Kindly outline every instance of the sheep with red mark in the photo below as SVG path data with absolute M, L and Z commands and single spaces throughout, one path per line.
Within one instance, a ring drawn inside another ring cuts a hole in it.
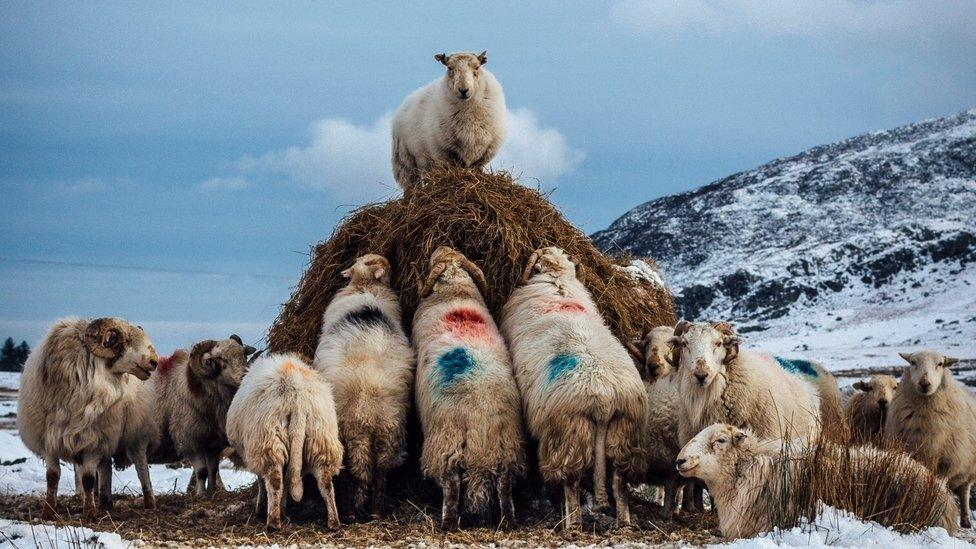
M 345 450 L 345 465 L 355 483 L 353 499 L 356 513 L 364 514 L 368 491 L 372 489 L 371 513 L 375 518 L 383 514 L 387 472 L 403 464 L 406 457 L 406 430 L 416 358 L 401 325 L 401 309 L 397 295 L 390 287 L 391 267 L 387 259 L 374 253 L 359 257 L 343 274 L 350 282 L 337 293 L 324 312 L 321 332 L 313 364 L 333 386 L 340 434 Z
M 613 488 L 618 524 L 627 525 L 630 521 L 626 481 L 640 478 L 646 467 L 645 431 L 647 408 L 647 395 L 639 374 L 627 351 L 606 325 L 589 292 L 579 279 L 578 265 L 557 246 L 539 249 L 529 258 L 519 286 L 504 306 L 502 314 L 502 331 L 509 343 L 530 434 L 539 441 L 539 468 L 546 481 L 562 484 L 564 489 L 564 517 L 567 528 L 578 528 L 581 523 L 579 483 L 586 470 L 593 469 L 595 503 L 600 508 L 609 508 L 606 484 L 606 460 L 613 464 Z
M 483 515 L 495 484 L 503 523 L 510 527 L 514 525 L 514 507 L 512 497 L 513 476 L 523 473 L 525 466 L 521 405 L 507 347 L 485 304 L 486 283 L 482 271 L 462 254 L 442 245 L 434 251 L 430 260 L 430 271 L 420 290 L 421 299 L 413 320 L 413 340 L 417 352 L 416 399 L 424 435 L 421 463 L 424 474 L 436 481 L 443 490 L 442 529 L 457 528 L 463 477 L 465 509 L 469 512 Z

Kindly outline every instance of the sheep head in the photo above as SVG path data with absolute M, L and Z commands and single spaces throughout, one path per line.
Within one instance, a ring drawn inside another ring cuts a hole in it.
M 256 353 L 255 348 L 244 344 L 241 338 L 235 334 L 226 339 L 220 340 L 206 340 L 195 344 L 190 353 L 188 373 L 192 373 L 196 380 L 191 380 L 191 389 L 200 387 L 198 380 L 205 380 L 234 389 L 238 387 L 249 365 L 248 356 Z
M 889 375 L 876 375 L 865 381 L 858 381 L 853 384 L 854 388 L 865 393 L 864 402 L 869 403 L 872 407 L 883 411 L 887 409 L 888 404 L 892 402 L 898 383 L 897 379 Z
M 937 392 L 942 385 L 946 376 L 951 377 L 950 367 L 959 361 L 958 359 L 945 356 L 933 350 L 924 350 L 911 353 L 898 353 L 909 365 L 905 372 L 906 379 L 921 396 L 929 396 Z
M 487 295 L 487 282 L 481 269 L 459 252 L 447 246 L 440 246 L 432 254 L 430 260 L 431 270 L 427 278 L 421 286 L 419 294 L 422 299 L 428 296 L 434 291 L 436 283 L 450 281 L 465 284 L 473 284 L 477 289 L 482 297 Z
M 366 254 L 357 258 L 352 265 L 340 273 L 345 278 L 350 279 L 350 284 L 360 286 L 366 286 L 378 282 L 388 287 L 391 282 L 391 267 L 389 261 L 381 255 L 375 254 Z
M 118 374 L 131 374 L 141 380 L 147 380 L 158 365 L 158 356 L 151 340 L 142 328 L 134 325 L 121 318 L 108 317 L 91 320 L 86 327 L 83 339 L 86 349 L 93 355 L 106 361 L 110 370 Z
M 672 365 L 682 373 L 683 378 L 700 387 L 708 387 L 716 376 L 736 359 L 741 340 L 730 323 L 722 322 L 712 324 L 706 323 L 693 323 L 683 320 L 675 326 L 675 335 L 668 341 L 673 350 Z
M 748 431 L 724 423 L 716 423 L 702 430 L 681 449 L 675 462 L 677 471 L 683 476 L 697 478 L 705 482 L 710 489 L 725 475 L 734 470 L 742 449 L 755 437 Z
M 487 63 L 487 50 L 479 54 L 469 53 L 454 53 L 450 54 L 440 53 L 433 57 L 448 68 L 445 77 L 445 82 L 454 97 L 461 101 L 466 101 L 473 98 L 481 99 L 485 87 L 482 82 L 483 74 L 481 67 Z
M 659 326 L 649 331 L 637 346 L 627 341 L 626 346 L 633 357 L 638 366 L 642 379 L 653 381 L 670 375 L 674 368 L 672 363 L 673 357 L 670 340 L 674 333 L 674 329 L 668 326 Z
M 547 275 L 554 279 L 569 276 L 582 279 L 582 268 L 578 260 L 568 254 L 560 248 L 553 246 L 537 249 L 530 257 L 523 272 L 521 279 L 522 284 L 528 283 L 535 275 Z

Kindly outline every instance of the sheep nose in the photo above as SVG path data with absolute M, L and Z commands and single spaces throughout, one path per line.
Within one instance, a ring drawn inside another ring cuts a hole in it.
M 925 380 L 921 380 L 919 383 L 920 388 L 924 391 L 926 391 L 930 388 L 931 384 L 929 381 Z
M 687 460 L 683 458 L 678 458 L 675 463 L 679 467 L 687 462 Z
M 708 376 L 704 373 L 695 373 L 694 375 L 698 380 L 700 384 L 704 384 L 705 381 Z
M 468 96 L 469 90 L 467 89 L 461 89 L 460 88 L 459 93 L 462 98 L 466 98 Z
M 885 408 L 887 406 L 888 402 L 888 400 L 883 398 L 881 399 L 879 399 L 878 403 L 881 408 Z
M 155 370 L 156 369 L 158 365 L 158 361 L 155 359 L 151 359 L 149 362 L 149 363 L 151 370 Z

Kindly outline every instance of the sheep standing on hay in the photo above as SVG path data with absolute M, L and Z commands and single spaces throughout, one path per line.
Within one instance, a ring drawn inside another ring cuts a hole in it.
M 418 183 L 423 174 L 440 162 L 473 168 L 482 168 L 497 154 L 506 136 L 506 105 L 502 87 L 493 74 L 483 67 L 487 62 L 487 51 L 480 54 L 467 53 L 439 54 L 434 57 L 448 68 L 446 75 L 411 93 L 397 110 L 392 124 L 392 161 L 394 177 L 404 191 Z
M 714 423 L 728 423 L 750 428 L 760 437 L 773 438 L 812 437 L 818 433 L 822 424 L 834 428 L 845 423 L 840 393 L 835 378 L 819 364 L 802 360 L 787 360 L 757 351 L 738 349 L 741 340 L 730 323 L 692 323 L 682 320 L 675 328 L 675 335 L 670 341 L 678 371 L 678 386 L 681 394 L 679 416 L 679 443 L 685 445 L 697 432 Z
M 930 349 L 912 353 L 898 353 L 911 365 L 906 368 L 891 404 L 885 428 L 886 435 L 901 441 L 913 456 L 940 476 L 946 478 L 948 485 L 958 496 L 962 510 L 961 526 L 971 528 L 970 493 L 972 484 L 976 479 L 976 400 L 970 391 L 959 384 L 949 368 L 958 361 Z
M 680 449 L 678 442 L 678 389 L 676 385 L 669 341 L 675 330 L 669 326 L 660 326 L 650 330 L 637 346 L 628 343 L 628 347 L 640 369 L 648 399 L 646 424 L 648 467 L 643 481 L 664 487 L 665 498 L 662 512 L 663 518 L 671 518 L 676 508 L 679 490 L 684 486 L 694 484 L 687 481 L 675 470 L 674 463 Z M 692 498 L 689 490 L 683 503 L 686 510 L 691 507 Z M 701 498 L 701 488 L 694 488 L 696 497 Z
M 312 474 L 327 505 L 327 527 L 333 530 L 340 525 L 333 486 L 333 478 L 341 468 L 343 456 L 331 387 L 322 374 L 313 369 L 296 354 L 273 354 L 255 361 L 246 373 L 227 413 L 227 435 L 234 450 L 247 469 L 259 476 L 256 512 L 260 512 L 263 498 L 267 500 L 267 528 L 280 529 L 282 509 L 284 505 L 283 488 L 287 481 L 288 492 L 294 501 L 301 501 L 303 496 L 303 474 Z
M 56 322 L 28 359 L 24 367 L 18 404 L 18 429 L 25 446 L 45 460 L 47 468 L 47 494 L 41 517 L 48 519 L 54 514 L 61 469 L 60 460 L 70 461 L 80 470 L 85 515 L 92 518 L 95 513 L 95 489 L 96 471 L 104 478 L 111 477 L 111 458 L 117 447 L 122 434 L 125 404 L 135 393 L 136 386 L 148 378 L 157 365 L 157 354 L 149 337 L 142 329 L 121 318 L 101 318 L 90 321 L 78 318 L 65 318 Z M 139 476 L 148 480 L 148 465 L 141 463 Z M 148 508 L 154 505 L 151 485 L 145 503 Z M 100 496 L 100 503 L 111 504 L 107 493 Z
M 514 526 L 514 509 L 512 497 L 512 476 L 523 472 L 525 462 L 520 399 L 506 345 L 485 304 L 486 283 L 482 271 L 462 254 L 442 245 L 430 257 L 430 271 L 420 291 L 421 300 L 413 320 L 413 340 L 417 350 L 416 397 L 424 438 L 421 463 L 424 474 L 436 480 L 443 491 L 442 528 L 451 530 L 458 525 L 458 507 L 462 478 L 467 482 L 464 491 L 465 509 L 470 512 L 483 515 L 495 481 L 503 520 L 508 527 Z
M 502 329 L 510 346 L 529 431 L 539 442 L 539 468 L 546 481 L 563 483 L 565 520 L 568 529 L 581 525 L 579 484 L 581 476 L 592 466 L 596 506 L 605 509 L 609 508 L 606 486 L 606 458 L 614 464 L 613 483 L 618 522 L 623 526 L 630 523 L 626 478 L 643 474 L 646 463 L 643 446 L 647 396 L 639 374 L 625 348 L 606 326 L 589 292 L 577 277 L 577 265 L 561 248 L 547 247 L 532 253 L 524 272 L 521 283 L 503 307 Z
M 867 381 L 859 381 L 853 384 L 853 388 L 857 391 L 846 404 L 847 414 L 852 433 L 852 441 L 858 443 L 879 442 L 886 421 L 888 408 L 894 397 L 898 383 L 897 379 L 889 375 L 874 375 Z
M 321 334 L 315 354 L 314 365 L 332 385 L 337 407 L 339 430 L 345 450 L 346 466 L 356 482 L 354 501 L 357 512 L 362 513 L 368 490 L 372 482 L 372 516 L 377 517 L 383 513 L 387 472 L 401 465 L 406 457 L 406 423 L 409 410 L 415 363 L 414 352 L 401 326 L 401 309 L 397 295 L 390 287 L 391 275 L 389 262 L 381 255 L 369 254 L 358 258 L 353 265 L 342 273 L 350 282 L 336 294 L 324 313 Z
M 725 424 L 715 424 L 704 429 L 683 447 L 675 464 L 682 475 L 703 480 L 717 505 L 720 532 L 728 539 L 749 538 L 778 526 L 777 519 L 799 519 L 804 507 L 803 498 L 837 506 L 838 500 L 852 497 L 864 505 L 862 518 L 877 519 L 880 514 L 898 512 L 891 504 L 910 505 L 915 497 L 932 508 L 913 510 L 915 517 L 925 522 L 925 526 L 939 526 L 953 533 L 960 512 L 944 483 L 935 479 L 926 469 L 906 455 L 865 446 L 847 447 L 826 443 L 820 448 L 785 442 L 779 439 L 761 440 L 750 431 Z M 799 493 L 796 479 L 805 477 L 810 468 L 831 468 L 842 472 L 847 478 L 836 478 L 834 483 L 815 483 L 803 486 L 803 490 L 823 491 L 812 496 Z M 847 491 L 835 489 L 838 482 L 847 486 Z M 878 475 L 891 474 L 882 482 L 878 482 Z

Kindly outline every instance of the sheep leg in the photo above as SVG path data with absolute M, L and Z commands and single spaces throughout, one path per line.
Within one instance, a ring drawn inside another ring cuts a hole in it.
M 618 526 L 624 527 L 628 527 L 632 524 L 629 504 L 629 498 L 626 480 L 615 467 L 613 474 L 613 489 Z
M 282 503 L 283 491 L 283 473 L 281 468 L 275 468 L 268 473 L 264 480 L 267 496 L 267 513 L 266 526 L 268 530 L 277 530 L 281 528 Z
M 151 480 L 148 461 L 146 453 L 146 449 L 142 449 L 133 459 L 134 466 L 136 470 L 142 491 L 145 509 L 156 509 L 156 501 Z
M 669 479 L 664 485 L 664 501 L 661 514 L 663 519 L 670 519 L 673 517 L 676 506 L 676 499 L 678 498 L 679 488 L 679 481 L 676 479 Z
M 694 508 L 699 512 L 705 512 L 705 508 L 704 501 L 703 497 L 704 489 L 701 483 L 695 481 L 693 484 Z
M 206 490 L 208 494 L 213 494 L 218 490 L 217 482 L 217 478 L 219 467 L 219 454 L 211 454 L 206 456 L 205 455 L 207 479 L 206 484 Z
M 45 503 L 42 507 L 41 517 L 44 521 L 53 519 L 56 513 L 57 495 L 61 472 L 59 459 L 48 456 L 46 459 L 46 480 L 47 486 Z M 77 467 L 76 469 L 76 480 L 80 486 L 80 475 L 77 474 Z M 79 491 L 79 495 L 83 492 Z
M 581 517 L 579 479 L 564 482 L 564 506 L 565 530 L 575 530 L 580 528 L 582 524 Z
M 75 495 L 79 498 L 81 498 L 84 492 L 81 480 L 80 466 L 76 464 L 73 467 L 73 473 L 75 484 Z
M 327 528 L 334 531 L 340 527 L 340 523 L 332 477 L 327 471 L 319 470 L 315 476 L 320 493 L 326 503 L 328 516 L 327 517 Z
M 96 477 L 99 462 L 91 458 L 86 458 L 81 467 L 81 473 L 83 492 L 83 511 L 85 519 L 94 519 L 97 515 L 97 511 L 95 499 Z
M 610 506 L 606 486 L 606 446 L 607 424 L 603 422 L 599 422 L 596 426 L 594 460 L 594 494 L 595 506 L 597 510 L 602 512 L 608 510 Z
M 685 484 L 682 490 L 683 495 L 682 500 L 681 509 L 684 511 L 694 511 L 694 493 L 695 485 L 694 480 Z
M 97 492 L 98 500 L 98 508 L 105 510 L 113 508 L 112 493 L 112 459 L 107 457 L 100 460 L 97 470 L 97 482 L 98 488 Z
M 497 489 L 503 526 L 507 528 L 514 528 L 516 524 L 515 521 L 515 514 L 512 491 L 512 474 L 507 467 L 503 467 L 499 475 L 497 483 Z
M 259 516 L 263 514 L 265 510 L 266 500 L 266 494 L 263 480 L 259 479 L 257 483 L 257 491 L 255 499 L 255 515 Z
M 967 483 L 958 488 L 957 493 L 960 503 L 960 526 L 967 529 L 972 528 L 970 504 L 970 495 L 972 483 Z
M 457 528 L 459 520 L 458 508 L 459 504 L 461 487 L 461 481 L 459 473 L 454 470 L 446 474 L 447 478 L 442 481 L 443 500 L 442 507 L 442 517 L 441 526 L 443 530 L 449 531 Z
M 375 520 L 381 518 L 385 509 L 385 497 L 386 487 L 387 471 L 377 468 L 374 472 L 372 502 L 372 516 Z
M 207 474 L 206 459 L 200 456 L 194 456 L 190 459 L 193 469 L 193 479 L 192 477 L 195 495 L 202 496 L 206 491 L 206 484 Z

